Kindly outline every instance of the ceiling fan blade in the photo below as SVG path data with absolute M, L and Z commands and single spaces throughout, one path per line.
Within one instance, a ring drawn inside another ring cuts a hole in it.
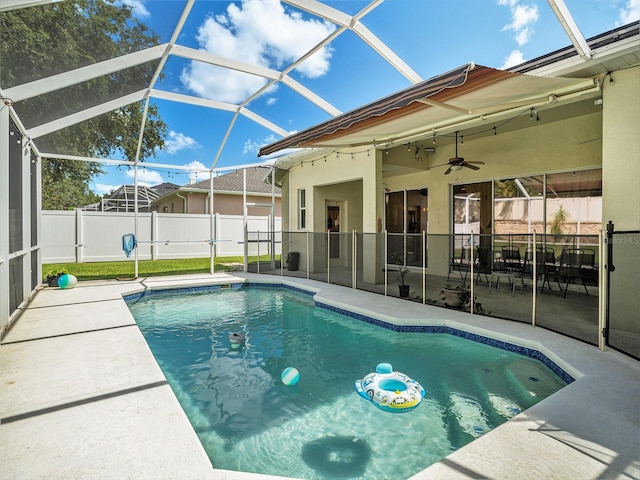
M 428 169 L 436 168 L 444 166 L 451 165 L 448 163 L 441 163 L 443 164 L 433 165 L 428 167 Z
M 467 163 L 469 162 L 465 162 L 461 165 L 468 168 L 469 168 L 473 170 L 478 170 L 481 168 L 474 165 Z
M 444 173 L 445 175 L 449 174 L 452 170 L 452 168 L 450 165 L 449 167 Z
M 465 163 L 474 164 L 480 164 L 484 165 L 486 163 L 482 161 L 470 161 Z

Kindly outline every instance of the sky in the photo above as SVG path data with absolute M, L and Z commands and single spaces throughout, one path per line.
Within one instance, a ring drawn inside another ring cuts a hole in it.
M 570 45 L 570 41 L 546 0 L 386 0 L 361 19 L 362 24 L 397 55 L 422 79 L 427 79 L 470 62 L 494 68 L 507 68 Z M 282 138 L 281 132 L 295 133 L 332 118 L 330 114 L 280 82 L 264 91 L 244 107 L 280 128 L 276 133 L 240 114 L 235 120 L 232 112 L 155 99 L 160 115 L 168 127 L 165 149 L 144 161 L 193 168 L 193 172 L 165 167 L 139 169 L 138 184 L 151 186 L 165 182 L 186 185 L 191 177 L 198 181 L 209 178 L 209 174 L 195 171 L 213 167 L 221 169 L 263 162 L 257 155 L 259 148 Z M 335 24 L 275 0 L 197 0 L 176 43 L 280 72 L 338 28 Z M 352 32 L 346 31 L 288 73 L 291 77 L 342 113 L 348 111 L 410 86 L 411 81 L 390 65 L 370 46 Z M 156 89 L 239 105 L 264 87 L 266 81 L 261 77 L 171 56 Z M 640 0 L 564 0 L 583 36 L 589 38 L 640 18 Z M 185 5 L 184 0 L 119 0 L 133 8 L 134 15 L 161 37 L 160 42 L 168 42 Z M 97 177 L 91 185 L 97 194 L 107 193 L 121 185 L 133 183 L 133 170 L 105 165 L 106 173 Z M 321 0 L 329 6 L 353 16 L 370 3 L 365 0 Z

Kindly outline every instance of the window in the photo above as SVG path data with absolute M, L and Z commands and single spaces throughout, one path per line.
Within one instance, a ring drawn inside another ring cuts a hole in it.
M 299 211 L 298 220 L 298 229 L 306 229 L 306 189 L 299 189 L 298 192 Z
M 390 258 L 400 259 L 405 265 L 422 266 L 422 231 L 427 230 L 428 210 L 428 194 L 427 189 L 418 189 L 395 192 L 389 192 L 385 194 L 385 227 L 388 233 L 388 254 Z

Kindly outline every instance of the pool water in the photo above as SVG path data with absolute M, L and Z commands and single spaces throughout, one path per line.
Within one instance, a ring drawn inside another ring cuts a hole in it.
M 565 386 L 565 382 L 538 360 L 456 336 L 437 333 L 399 333 L 315 306 L 311 296 L 284 288 L 238 288 L 156 294 L 128 300 L 129 307 L 151 349 L 199 437 L 215 468 L 307 479 L 369 478 L 408 478 Z M 377 364 L 384 362 L 418 381 L 426 391 L 426 397 L 414 411 L 388 414 L 355 393 L 354 381 L 375 370 Z M 299 370 L 300 380 L 295 386 L 284 386 L 280 375 L 287 366 Z M 240 332 L 247 337 L 241 348 L 232 348 L 229 335 Z

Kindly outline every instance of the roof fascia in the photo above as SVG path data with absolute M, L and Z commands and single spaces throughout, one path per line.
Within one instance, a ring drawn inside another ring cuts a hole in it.
M 5 96 L 9 97 L 12 101 L 16 102 L 31 98 L 73 85 L 77 84 L 115 72 L 161 58 L 168 44 L 163 44 L 140 51 L 104 61 L 91 65 L 72 70 L 24 84 L 9 88 L 4 91 Z
M 527 74 L 542 76 L 565 76 L 570 75 L 585 69 L 591 63 L 598 63 L 606 61 L 613 58 L 622 56 L 629 52 L 638 51 L 640 44 L 640 35 L 623 39 L 614 43 L 603 46 L 592 51 L 592 58 L 586 62 L 583 58 L 576 56 L 568 58 L 546 65 L 526 71 Z
M 205 189 L 190 187 L 179 187 L 176 191 L 191 193 L 209 194 L 209 190 Z M 214 188 L 214 194 L 223 194 L 227 195 L 240 196 L 244 194 L 242 191 L 228 190 L 222 190 Z M 271 193 L 261 192 L 255 192 L 247 190 L 246 194 L 248 195 L 260 197 L 270 197 L 273 195 Z M 281 193 L 273 193 L 277 197 L 281 197 Z

